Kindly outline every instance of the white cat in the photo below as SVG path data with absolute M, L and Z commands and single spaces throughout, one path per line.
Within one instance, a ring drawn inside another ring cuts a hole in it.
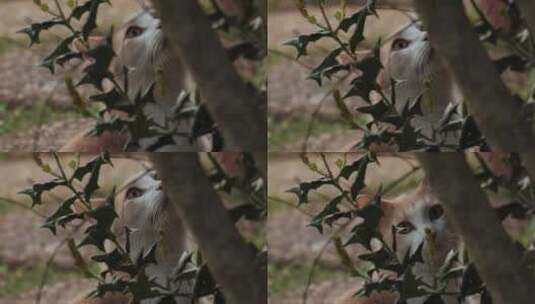
M 114 32 L 112 39 L 112 46 L 116 56 L 112 61 L 110 69 L 114 76 L 115 81 L 124 89 L 125 78 L 127 82 L 127 94 L 131 102 L 140 94 L 145 94 L 151 85 L 155 84 L 154 95 L 155 103 L 149 103 L 144 109 L 145 115 L 150 116 L 157 124 L 162 126 L 168 123 L 176 126 L 178 135 L 172 136 L 176 144 L 164 146 L 159 151 L 205 151 L 211 149 L 211 143 L 209 138 L 205 136 L 194 142 L 190 142 L 189 134 L 193 124 L 193 119 L 182 119 L 178 122 L 173 119 L 173 110 L 179 101 L 179 97 L 184 90 L 191 90 L 192 86 L 191 76 L 178 57 L 171 48 L 163 33 L 160 20 L 155 17 L 149 10 L 145 10 L 135 16 Z M 121 152 L 128 139 L 126 132 L 105 132 L 102 136 L 91 137 L 86 134 L 91 130 L 87 130 L 76 136 L 60 149 L 61 152 L 87 152 L 96 153 L 106 150 L 112 152 Z M 106 39 L 103 37 L 90 37 L 90 47 L 94 47 Z M 82 52 L 87 51 L 81 43 L 74 43 L 74 47 Z M 156 143 L 156 139 L 145 139 L 144 144 Z M 109 81 L 106 86 L 109 91 L 112 87 Z M 186 109 L 192 104 L 185 104 Z
M 175 298 L 176 304 L 186 304 L 197 303 L 192 301 L 193 281 L 184 281 L 173 283 L 170 279 L 174 277 L 177 268 L 181 257 L 187 253 L 186 231 L 178 214 L 174 203 L 170 201 L 162 188 L 161 182 L 153 172 L 144 172 L 139 175 L 135 176 L 121 188 L 122 190 L 116 194 L 115 203 L 115 209 L 118 216 L 112 227 L 112 231 L 124 248 L 126 244 L 126 227 L 130 228 L 130 258 L 135 262 L 143 252 L 147 252 L 157 241 L 156 254 L 156 264 L 150 264 L 145 268 L 148 278 L 154 278 L 159 285 L 177 288 L 180 294 L 186 294 Z M 85 304 L 128 303 L 129 299 L 127 296 L 118 294 L 106 294 L 104 298 L 86 299 L 74 303 Z M 150 304 L 157 301 L 149 300 L 143 300 L 142 304 Z M 113 250 L 115 246 L 107 243 L 107 251 Z
M 437 198 L 432 194 L 424 183 L 421 187 L 414 192 L 403 195 L 391 201 L 385 200 L 381 202 L 381 207 L 384 214 L 380 222 L 379 229 L 383 235 L 386 242 L 392 246 L 393 242 L 392 225 L 397 229 L 396 237 L 397 257 L 401 262 L 409 254 L 413 254 L 422 246 L 422 253 L 423 263 L 417 263 L 412 269 L 415 276 L 420 278 L 428 284 L 432 284 L 435 276 L 448 254 L 459 246 L 459 238 L 447 221 L 442 208 Z M 390 292 L 373 293 L 368 297 L 354 297 L 356 288 L 339 299 L 335 304 L 396 304 L 399 297 L 398 293 Z M 422 304 L 426 298 L 415 298 L 407 300 L 407 304 Z M 457 303 L 455 296 L 443 297 L 446 304 Z M 369 200 L 360 200 L 359 206 L 363 201 L 366 205 Z
M 432 136 L 432 129 L 438 129 L 445 111 L 450 102 L 456 104 L 462 101 L 460 92 L 444 62 L 429 43 L 427 32 L 423 31 L 417 24 L 412 24 L 393 37 L 392 42 L 382 49 L 381 58 L 384 68 L 379 81 L 389 94 L 392 90 L 389 79 L 394 79 L 397 83 L 395 87 L 396 97 L 396 108 L 400 113 L 408 102 L 414 102 L 423 93 L 422 106 L 423 116 L 417 116 L 413 121 L 414 126 L 422 129 L 425 136 Z

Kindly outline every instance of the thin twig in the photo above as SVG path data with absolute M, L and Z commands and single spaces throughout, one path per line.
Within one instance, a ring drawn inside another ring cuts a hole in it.
M 86 221 L 82 221 L 82 222 L 74 227 L 73 231 L 70 232 L 54 249 L 51 255 L 47 260 L 46 264 L 45 265 L 45 269 L 41 279 L 38 291 L 36 295 L 35 302 L 36 304 L 40 304 L 41 299 L 42 291 L 44 288 L 45 284 L 49 271 L 50 267 L 51 267 L 55 257 L 59 252 L 60 249 L 67 243 L 69 239 L 71 239 L 76 232 L 82 227 L 85 222 Z
M 32 207 L 25 204 L 21 202 L 5 197 L 0 197 L 0 202 L 4 202 L 7 203 L 23 208 L 32 212 L 40 217 L 45 218 L 46 218 L 46 216 L 41 214 L 32 208 Z

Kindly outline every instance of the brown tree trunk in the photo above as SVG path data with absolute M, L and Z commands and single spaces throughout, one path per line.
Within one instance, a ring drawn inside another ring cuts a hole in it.
M 162 20 L 163 29 L 172 45 L 192 74 L 200 90 L 209 111 L 224 136 L 227 145 L 226 149 L 234 151 L 266 151 L 267 147 L 266 134 L 267 134 L 266 113 L 260 110 L 262 101 L 257 100 L 240 78 L 231 63 L 217 36 L 197 1 L 167 1 L 159 0 L 153 2 Z
M 151 153 L 150 158 L 162 179 L 164 187 L 169 196 L 170 200 L 176 203 L 180 214 L 186 224 L 191 231 L 216 281 L 221 287 L 227 302 L 236 304 L 267 303 L 267 283 L 266 274 L 255 260 L 255 256 L 250 248 L 241 237 L 237 229 L 231 221 L 227 212 L 213 188 L 200 164 L 197 153 Z
M 462 92 L 470 114 L 474 117 L 479 127 L 493 148 L 498 148 L 502 151 L 514 151 L 520 153 L 531 176 L 535 176 L 535 136 L 533 131 L 531 118 L 523 112 L 522 103 L 512 97 L 503 83 L 487 53 L 481 44 L 475 32 L 471 30 L 471 26 L 464 12 L 462 1 L 417 0 L 416 4 L 421 17 L 427 26 L 431 43 L 448 64 Z
M 522 254 L 515 246 L 503 228 L 495 213 L 466 162 L 465 155 L 461 153 L 418 153 L 418 158 L 421 162 L 429 180 L 430 186 L 443 204 L 446 214 L 457 230 L 461 234 L 469 253 L 475 264 L 482 278 L 489 288 L 496 304 L 531 304 L 535 298 L 535 291 L 532 287 L 535 283 L 535 279 L 524 263 Z

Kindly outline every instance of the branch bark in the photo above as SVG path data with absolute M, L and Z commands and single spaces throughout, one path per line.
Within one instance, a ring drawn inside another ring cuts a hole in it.
M 516 0 L 517 3 L 521 10 L 521 12 L 529 27 L 531 34 L 535 36 L 535 1 L 531 0 Z
M 520 153 L 531 176 L 535 177 L 535 138 L 530 119 L 523 111 L 521 102 L 512 97 L 503 83 L 487 53 L 481 44 L 476 34 L 471 28 L 469 21 L 464 12 L 462 1 L 420 0 L 416 0 L 417 9 L 427 26 L 431 43 L 448 64 L 462 92 L 470 114 L 472 114 L 481 130 L 491 145 L 504 151 L 514 151 Z
M 267 133 L 266 116 L 260 108 L 259 103 L 236 72 L 218 38 L 197 1 L 190 0 L 174 1 L 154 0 L 154 5 L 160 15 L 164 31 L 171 44 L 192 74 L 201 91 L 204 100 L 210 113 L 222 132 L 227 144 L 227 150 L 238 151 L 265 151 L 267 147 L 266 135 Z
M 222 285 L 223 292 L 228 303 L 242 304 L 257 303 L 267 303 L 267 282 L 266 275 L 255 261 L 254 254 L 241 237 L 235 226 L 231 221 L 227 212 L 206 176 L 200 164 L 197 153 L 151 153 L 150 157 L 162 179 L 165 188 L 171 201 L 175 202 L 182 217 L 194 236 L 205 259 L 218 284 Z
M 477 267 L 479 273 L 489 288 L 496 303 L 501 304 L 532 304 L 535 297 L 535 291 L 532 287 L 535 282 L 533 275 L 523 263 L 523 257 L 506 233 L 469 167 L 463 153 L 419 153 L 418 158 L 422 164 L 430 183 L 431 189 L 435 192 L 442 203 L 448 217 L 461 234 L 467 248 Z

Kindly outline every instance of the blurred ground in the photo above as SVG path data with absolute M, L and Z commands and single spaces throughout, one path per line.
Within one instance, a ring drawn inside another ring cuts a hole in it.
M 0 151 L 48 151 L 58 149 L 70 137 L 91 125 L 90 120 L 81 118 L 80 114 L 75 110 L 65 85 L 65 77 L 71 77 L 79 67 L 75 65 L 67 66 L 63 69 L 59 68 L 54 76 L 48 70 L 39 66 L 41 60 L 56 44 L 63 32 L 42 33 L 41 38 L 42 44 L 28 48 L 29 42 L 27 36 L 16 32 L 32 23 L 44 20 L 48 17 L 30 0 L 1 0 L 0 6 Z M 113 7 L 107 6 L 99 11 L 100 29 L 107 30 L 113 25 L 117 26 L 140 8 L 135 0 L 118 0 L 113 2 Z M 85 97 L 90 92 L 87 87 L 81 87 L 80 91 Z
M 42 216 L 48 215 L 55 210 L 58 202 L 66 196 L 65 192 L 57 191 L 50 195 L 43 195 L 43 206 L 35 209 L 36 213 L 7 201 L 12 200 L 26 206 L 30 203 L 27 196 L 17 193 L 29 187 L 35 182 L 41 182 L 51 179 L 34 162 L 30 154 L 1 154 L 0 159 L 0 175 L 2 179 L 0 186 L 0 251 L 0 304 L 23 303 L 34 303 L 47 262 L 50 266 L 41 299 L 43 304 L 71 303 L 74 297 L 82 295 L 95 283 L 85 280 L 75 266 L 71 255 L 65 246 L 60 247 L 54 258 L 49 260 L 64 237 L 72 232 L 68 229 L 58 229 L 58 236 L 54 236 L 49 230 L 41 228 L 43 221 Z M 118 187 L 131 175 L 142 170 L 142 164 L 136 161 L 123 159 L 113 159 L 114 169 L 104 165 L 99 184 L 101 188 L 99 192 L 102 197 L 110 192 L 114 185 Z M 64 155 L 60 156 L 65 165 L 74 155 Z M 46 155 L 43 159 L 55 170 L 54 162 Z M 80 251 L 87 256 L 92 249 L 85 249 Z M 90 156 L 83 156 L 81 161 L 90 159 Z M 75 234 L 74 239 L 80 234 Z
M 310 181 L 320 176 L 312 172 L 301 161 L 299 153 L 270 153 L 269 162 L 269 215 L 267 227 L 269 250 L 269 303 L 278 304 L 296 304 L 301 303 L 313 264 L 316 264 L 308 294 L 307 304 L 332 304 L 335 299 L 352 288 L 356 291 L 360 283 L 357 279 L 349 279 L 349 275 L 343 267 L 329 238 L 338 228 L 328 229 L 322 234 L 309 225 L 312 215 L 318 212 L 332 196 L 332 191 L 325 189 L 318 193 L 310 193 L 310 203 L 299 208 L 295 208 L 296 200 L 295 195 L 286 191 L 296 186 L 299 182 Z M 404 155 L 404 159 L 393 157 L 380 157 L 380 165 L 371 165 L 366 178 L 370 193 L 374 193 L 381 184 L 386 187 L 410 171 L 415 163 L 410 156 Z M 418 173 L 393 189 L 388 195 L 392 196 L 399 192 L 413 187 L 422 174 Z M 328 153 L 327 157 L 334 171 L 336 172 L 335 160 L 344 158 L 344 154 Z M 310 160 L 322 168 L 321 161 L 318 155 L 307 154 Z M 359 158 L 358 154 L 346 155 L 348 164 Z M 359 247 L 347 248 L 350 254 L 358 252 Z

